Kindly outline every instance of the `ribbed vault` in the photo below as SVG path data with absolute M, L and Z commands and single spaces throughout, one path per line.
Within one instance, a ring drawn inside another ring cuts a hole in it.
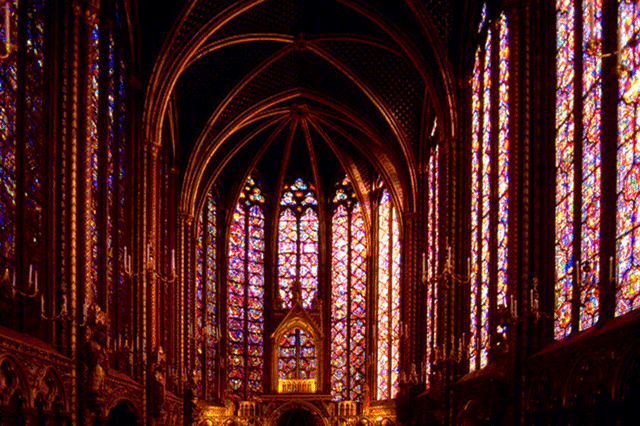
M 288 175 L 305 171 L 317 186 L 328 191 L 339 173 L 348 172 L 364 200 L 373 180 L 377 175 L 384 179 L 402 210 L 413 211 L 419 166 L 418 161 L 424 130 L 433 115 L 442 115 L 446 122 L 453 118 L 447 100 L 443 55 L 429 30 L 431 21 L 413 1 L 367 2 L 352 0 L 301 1 L 297 0 L 194 1 L 186 3 L 165 41 L 152 71 L 145 109 L 146 139 L 152 141 L 160 139 L 169 103 L 173 103 L 177 132 L 175 152 L 184 177 L 182 211 L 193 212 L 201 196 L 213 182 L 240 182 L 255 169 L 264 176 L 267 192 L 277 193 Z

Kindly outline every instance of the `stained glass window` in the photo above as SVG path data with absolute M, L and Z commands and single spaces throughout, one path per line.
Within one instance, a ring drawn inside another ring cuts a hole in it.
M 352 400 L 357 401 L 361 400 L 365 376 L 366 330 L 366 258 L 367 244 L 363 214 L 349 179 L 345 177 L 337 186 L 333 199 L 332 240 L 331 341 L 331 364 L 332 396 L 334 400 Z
M 620 1 L 618 10 L 619 52 L 619 100 L 618 107 L 617 200 L 616 253 L 618 268 L 616 277 L 619 286 L 617 290 L 615 316 L 622 315 L 634 309 L 640 308 L 640 163 L 640 148 L 638 132 L 640 128 L 640 101 L 638 89 L 640 85 L 640 45 L 637 40 L 640 29 L 640 6 L 634 1 Z
M 438 273 L 439 243 L 439 162 L 439 151 L 437 145 L 432 150 L 429 158 L 428 169 L 427 218 L 427 249 L 426 256 L 423 258 L 422 265 L 426 288 L 426 325 L 427 335 L 424 371 L 426 375 L 426 384 L 429 385 L 429 380 L 435 347 L 437 340 L 437 329 L 438 283 L 436 277 Z
M 45 23 L 45 1 L 20 2 L 12 0 L 2 4 L 2 16 L 5 17 L 5 5 L 8 9 L 7 22 L 9 34 L 4 24 L 0 30 L 0 48 L 7 56 L 0 61 L 0 274 L 15 278 L 17 286 L 26 286 L 27 276 L 33 284 L 38 273 L 42 281 L 43 273 L 44 180 L 47 163 L 44 127 L 43 95 L 45 51 L 44 29 Z M 9 35 L 11 46 L 5 52 L 5 43 Z M 25 326 L 23 318 L 16 325 L 23 330 Z M 6 324 L 8 317 L 0 320 Z M 21 265 L 23 270 L 16 270 Z
M 400 232 L 397 214 L 388 191 L 383 188 L 378 211 L 378 263 L 377 290 L 378 294 L 377 309 L 377 400 L 394 399 L 399 389 L 399 375 L 400 305 L 400 285 L 401 267 Z
M 311 335 L 302 329 L 296 328 L 284 335 L 282 340 L 278 348 L 278 378 L 288 380 L 308 380 L 317 379 L 317 362 L 316 345 Z
M 88 122 L 88 133 L 87 140 L 91 166 L 91 208 L 89 220 L 89 226 L 91 250 L 91 289 L 94 296 L 99 297 L 100 293 L 98 289 L 100 273 L 99 268 L 99 250 L 100 248 L 98 223 L 100 211 L 100 193 L 101 187 L 99 177 L 100 161 L 98 127 L 99 109 L 99 24 L 97 19 L 91 33 L 89 105 Z M 107 166 L 104 163 L 102 167 Z
M 280 203 L 281 209 L 278 224 L 278 297 L 282 300 L 281 304 L 283 308 L 291 308 L 293 304 L 294 292 L 299 290 L 303 308 L 310 308 L 318 292 L 318 228 L 317 205 L 315 187 L 298 177 L 294 182 L 284 188 Z
M 207 194 L 202 211 L 198 218 L 197 229 L 196 262 L 196 326 L 195 341 L 196 349 L 195 368 L 200 374 L 197 381 L 198 388 L 202 397 L 210 399 L 214 396 L 216 375 L 217 357 L 217 342 L 220 336 L 220 331 L 217 312 L 217 276 L 216 272 L 217 252 L 217 204 L 212 190 Z
M 585 0 L 577 3 L 571 0 L 557 0 L 556 5 L 556 64 L 557 70 L 556 87 L 556 231 L 555 339 L 561 339 L 569 335 L 572 331 L 583 330 L 596 324 L 599 317 L 599 277 L 601 174 L 601 98 L 602 0 Z M 578 316 L 574 317 L 573 303 L 579 303 Z M 580 56 L 576 59 L 575 46 L 579 46 Z M 580 292 L 574 296 L 574 287 Z
M 495 293 L 495 306 L 506 306 L 508 293 L 507 273 L 508 261 L 509 174 L 509 35 L 507 19 L 503 13 L 488 29 L 483 44 L 476 50 L 472 90 L 471 226 L 470 293 L 470 322 L 469 363 L 471 371 L 486 366 L 489 361 L 489 352 L 491 332 L 489 319 L 490 315 L 490 294 Z M 495 324 L 496 333 L 506 338 L 506 325 Z M 497 86 L 493 81 L 497 73 Z M 498 108 L 493 108 L 496 99 Z M 497 123 L 497 132 L 492 131 Z
M 11 53 L 9 57 L 0 61 L 0 111 L 0 153 L 2 159 L 0 163 L 0 260 L 3 274 L 5 270 L 15 270 L 16 264 L 15 260 L 16 228 L 16 181 L 17 177 L 16 144 L 17 84 L 17 55 Z M 11 10 L 12 23 L 16 21 L 17 0 L 8 3 Z M 0 30 L 1 40 L 3 47 L 7 36 L 4 25 Z M 16 43 L 15 37 L 17 33 L 15 24 L 11 39 L 12 43 Z
M 265 245 L 264 234 L 265 219 L 264 210 L 265 197 L 253 177 L 249 177 L 242 191 L 234 212 L 230 231 L 229 250 L 227 312 L 228 322 L 228 363 L 227 372 L 229 385 L 228 396 L 235 400 L 248 400 L 257 399 L 262 394 L 263 384 L 264 340 L 264 249 Z

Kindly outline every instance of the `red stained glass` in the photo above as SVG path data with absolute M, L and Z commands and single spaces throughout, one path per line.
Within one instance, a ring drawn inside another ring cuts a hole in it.
M 640 29 L 640 6 L 633 2 L 621 1 L 618 8 L 619 45 L 621 49 L 619 55 L 619 69 L 624 70 L 619 75 L 618 132 L 617 167 L 618 174 L 617 189 L 616 260 L 617 270 L 614 277 L 618 285 L 616 297 L 616 316 L 624 315 L 632 310 L 640 308 L 640 225 L 640 196 L 640 141 L 638 137 L 640 126 L 639 92 L 637 88 L 639 78 L 638 69 L 640 69 L 640 45 L 636 42 L 637 34 Z
M 236 206 L 231 225 L 229 243 L 228 289 L 227 310 L 230 361 L 227 370 L 231 390 L 229 397 L 235 400 L 256 400 L 262 393 L 263 387 L 264 301 L 264 217 L 262 202 L 266 201 L 255 180 L 250 177 L 247 182 Z
M 428 177 L 429 181 L 428 185 L 427 204 L 427 249 L 426 258 L 423 262 L 424 271 L 426 290 L 426 326 L 427 330 L 426 343 L 425 364 L 426 384 L 429 385 L 429 379 L 435 346 L 437 339 L 437 327 L 438 285 L 437 280 L 433 279 L 438 275 L 439 235 L 439 173 L 438 169 L 439 159 L 439 154 L 438 145 L 431 150 L 428 166 Z
M 363 381 L 365 376 L 365 345 L 366 283 L 366 245 L 364 223 L 361 210 L 349 181 L 346 177 L 337 187 L 334 199 L 334 211 L 332 225 L 332 274 L 331 335 L 332 339 L 331 364 L 332 396 L 334 400 L 360 400 L 362 396 Z
M 400 299 L 400 257 L 399 222 L 388 191 L 384 188 L 378 210 L 378 280 L 377 332 L 377 399 L 382 400 L 395 398 L 398 388 L 399 359 L 400 313 L 399 309 Z
M 293 296 L 294 286 L 299 285 L 303 308 L 310 308 L 317 294 L 318 282 L 318 220 L 315 208 L 317 204 L 313 186 L 299 178 L 284 189 L 280 204 L 283 208 L 278 221 L 278 286 L 282 307 L 286 309 L 293 307 Z
M 556 243 L 555 339 L 562 339 L 572 332 L 572 301 L 575 282 L 580 287 L 580 304 L 579 331 L 595 325 L 599 317 L 599 276 L 601 176 L 601 98 L 602 0 L 585 1 L 581 3 L 583 30 L 581 34 L 576 31 L 576 8 L 574 2 L 569 0 L 558 0 L 556 4 L 557 35 L 556 136 Z M 577 87 L 575 82 L 574 51 L 577 42 L 582 50 L 582 87 Z M 582 190 L 577 205 L 574 204 L 576 182 L 579 178 Z M 575 96 L 579 93 L 582 99 L 582 111 L 575 111 Z M 574 152 L 576 142 L 581 144 L 582 158 L 576 158 Z M 575 123 L 579 118 L 582 122 L 582 135 L 576 134 Z M 579 244 L 579 252 L 575 252 L 576 247 L 574 242 L 577 237 Z M 579 235 L 574 231 L 580 229 Z

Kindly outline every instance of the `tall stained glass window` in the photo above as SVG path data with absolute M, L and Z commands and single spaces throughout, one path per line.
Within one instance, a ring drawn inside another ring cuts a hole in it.
M 100 32 L 97 18 L 91 33 L 90 64 L 90 83 L 88 95 L 89 99 L 89 106 L 87 126 L 90 161 L 91 165 L 91 210 L 89 220 L 91 251 L 91 280 L 90 285 L 94 297 L 99 297 L 100 293 L 98 289 L 99 280 L 103 273 L 99 269 L 100 233 L 99 228 L 100 206 L 101 195 L 100 168 L 109 166 L 105 158 L 101 164 L 98 129 L 99 125 L 100 72 L 99 37 Z
M 254 400 L 262 394 L 263 386 L 264 346 L 264 273 L 265 223 L 264 208 L 265 198 L 259 186 L 253 177 L 249 177 L 241 193 L 233 215 L 230 232 L 229 247 L 227 318 L 228 318 L 228 357 L 227 372 L 229 385 L 228 396 L 235 400 Z
M 14 52 L 0 62 L 0 152 L 1 156 L 0 165 L 0 260 L 2 269 L 0 273 L 11 270 L 15 273 L 16 261 L 15 257 L 16 243 L 16 193 L 17 167 L 16 150 L 17 78 L 17 56 Z M 11 22 L 17 22 L 17 1 L 8 2 L 11 12 Z M 2 47 L 4 46 L 7 38 L 4 25 L 0 31 Z M 11 34 L 12 45 L 16 43 L 16 26 Z
M 28 277 L 34 284 L 37 273 L 43 279 L 43 243 L 45 170 L 47 165 L 47 145 L 44 140 L 45 116 L 43 109 L 45 50 L 44 30 L 45 26 L 45 5 L 43 0 L 27 2 L 12 0 L 2 4 L 2 16 L 5 17 L 5 5 L 9 11 L 7 18 L 9 35 L 4 24 L 0 30 L 0 50 L 8 56 L 0 60 L 0 277 L 7 273 L 16 277 L 16 286 L 27 288 Z M 8 52 L 4 50 L 8 36 L 12 45 Z M 17 322 L 18 328 L 25 329 L 23 318 Z M 8 317 L 1 322 L 9 321 Z
M 332 250 L 331 257 L 332 270 L 331 313 L 331 364 L 332 396 L 334 400 L 361 400 L 365 376 L 366 330 L 366 259 L 367 245 L 363 213 L 349 179 L 345 177 L 337 186 L 332 202 L 333 206 L 332 227 Z
M 495 292 L 496 306 L 507 306 L 507 295 L 509 183 L 509 31 L 505 14 L 488 26 L 484 41 L 476 51 L 472 89 L 471 215 L 470 304 L 470 329 L 469 354 L 470 370 L 484 367 L 488 363 L 491 331 L 489 319 L 490 315 L 490 294 Z M 506 336 L 506 328 L 496 324 L 495 332 Z
M 217 262 L 217 204 L 212 190 L 207 194 L 202 211 L 198 218 L 197 228 L 196 265 L 195 281 L 196 285 L 195 298 L 196 313 L 195 324 L 196 328 L 195 337 L 196 352 L 195 361 L 195 370 L 199 373 L 197 384 L 201 396 L 207 399 L 212 399 L 215 389 L 217 358 L 217 342 L 220 336 L 220 329 L 218 320 L 217 299 L 217 272 L 216 268 Z
M 556 68 L 556 182 L 555 261 L 556 269 L 554 331 L 555 339 L 562 339 L 574 331 L 583 330 L 596 324 L 599 317 L 599 277 L 601 177 L 601 108 L 602 0 L 556 0 Z
M 435 347 L 437 340 L 437 323 L 438 317 L 437 313 L 438 299 L 438 283 L 436 277 L 438 273 L 439 243 L 439 172 L 438 168 L 439 160 L 439 151 L 437 145 L 431 149 L 428 165 L 427 216 L 427 231 L 426 252 L 422 261 L 422 265 L 426 288 L 426 347 L 424 371 L 426 375 L 427 385 L 431 371 Z
M 293 183 L 285 187 L 280 202 L 281 209 L 278 224 L 278 294 L 283 308 L 292 308 L 294 293 L 297 290 L 295 286 L 299 285 L 303 308 L 310 308 L 317 294 L 318 288 L 318 227 L 317 204 L 314 186 L 297 177 Z
M 400 326 L 400 294 L 401 254 L 399 220 L 388 191 L 383 188 L 378 209 L 378 236 L 377 321 L 377 400 L 394 399 L 399 389 Z
M 619 78 L 617 175 L 617 200 L 616 257 L 618 265 L 617 281 L 619 285 L 616 297 L 616 316 L 622 315 L 634 309 L 640 308 L 640 143 L 639 137 L 640 125 L 640 99 L 638 95 L 640 84 L 640 45 L 637 40 L 640 29 L 640 5 L 632 1 L 620 1 L 618 6 L 619 56 L 620 71 Z

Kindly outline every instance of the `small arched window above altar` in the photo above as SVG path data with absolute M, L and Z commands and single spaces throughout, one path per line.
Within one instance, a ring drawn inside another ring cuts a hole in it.
M 308 310 L 303 309 L 299 294 L 298 297 L 294 297 L 293 307 L 285 317 L 272 335 L 272 375 L 273 391 L 277 393 L 288 393 L 303 394 L 316 393 L 322 390 L 322 365 L 323 359 L 322 346 L 323 336 L 318 325 Z

